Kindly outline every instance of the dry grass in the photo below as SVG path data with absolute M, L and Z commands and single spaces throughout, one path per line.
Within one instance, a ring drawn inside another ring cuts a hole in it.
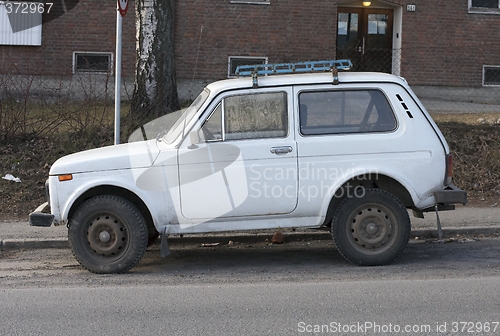
M 470 203 L 472 205 L 485 206 L 496 206 L 500 201 L 500 125 L 476 124 L 472 124 L 452 122 L 437 122 L 440 128 L 447 140 L 454 157 L 454 183 L 468 192 Z
M 73 132 L 85 132 L 96 127 L 113 127 L 115 110 L 113 102 L 85 102 L 59 103 L 51 104 L 31 102 L 19 102 L 11 100 L 4 100 L 0 102 L 0 138 L 7 138 L 23 136 L 28 134 L 38 136 L 54 135 L 55 134 L 62 135 Z M 126 103 L 121 105 L 121 118 L 125 118 L 129 115 L 130 104 Z
M 499 124 L 498 120 L 500 119 L 500 113 L 445 113 L 431 113 L 433 119 L 438 123 L 461 123 L 469 125 L 494 124 Z

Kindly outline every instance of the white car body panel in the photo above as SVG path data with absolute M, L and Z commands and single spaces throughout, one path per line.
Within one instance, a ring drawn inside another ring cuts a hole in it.
M 156 145 L 156 141 L 152 140 L 141 142 L 134 142 L 84 151 L 79 153 L 71 154 L 61 158 L 54 163 L 49 173 L 51 175 L 58 175 L 102 171 L 109 171 L 133 168 L 143 168 L 151 166 L 151 165 L 159 154 L 159 150 Z

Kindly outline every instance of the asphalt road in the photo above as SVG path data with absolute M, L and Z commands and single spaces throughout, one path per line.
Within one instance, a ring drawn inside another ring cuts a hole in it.
M 138 335 L 154 333 L 169 335 L 288 335 L 298 334 L 383 335 L 399 334 L 416 335 L 500 335 L 500 290 L 500 238 L 495 234 L 488 236 L 453 236 L 441 242 L 435 239 L 413 238 L 401 256 L 393 264 L 376 267 L 359 267 L 346 262 L 337 251 L 330 240 L 313 240 L 291 241 L 278 245 L 261 240 L 227 243 L 205 248 L 198 244 L 173 244 L 171 256 L 161 259 L 158 244 L 150 247 L 140 264 L 125 275 L 95 275 L 81 268 L 68 249 L 0 249 L 0 335 Z
M 467 334 L 482 335 L 500 334 L 499 320 L 500 302 L 500 278 L 482 278 L 416 280 L 394 280 L 374 279 L 369 281 L 280 283 L 254 284 L 250 283 L 223 285 L 131 286 L 107 286 L 96 288 L 44 288 L 13 290 L 0 290 L 2 335 L 21 335 L 32 334 L 45 335 L 136 335 L 156 333 L 167 335 L 280 335 L 329 333 L 347 335 L 399 334 L 426 335 L 436 334 L 447 335 Z

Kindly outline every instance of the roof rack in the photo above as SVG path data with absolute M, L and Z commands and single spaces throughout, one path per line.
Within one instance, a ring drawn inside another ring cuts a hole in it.
M 253 86 L 258 87 L 258 81 L 257 79 L 258 75 L 270 75 L 281 74 L 304 73 L 332 71 L 333 77 L 333 84 L 338 84 L 338 70 L 350 70 L 353 66 L 351 61 L 347 59 L 342 60 L 332 60 L 316 61 L 292 63 L 263 64 L 238 66 L 234 74 L 241 76 L 252 76 L 253 80 Z

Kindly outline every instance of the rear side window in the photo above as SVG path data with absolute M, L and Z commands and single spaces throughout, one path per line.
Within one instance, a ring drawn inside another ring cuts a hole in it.
M 301 134 L 306 135 L 339 134 L 350 133 L 383 132 L 393 131 L 397 125 L 393 111 L 384 94 L 380 90 L 357 90 L 309 92 L 304 92 L 299 95 L 299 108 L 300 130 Z

